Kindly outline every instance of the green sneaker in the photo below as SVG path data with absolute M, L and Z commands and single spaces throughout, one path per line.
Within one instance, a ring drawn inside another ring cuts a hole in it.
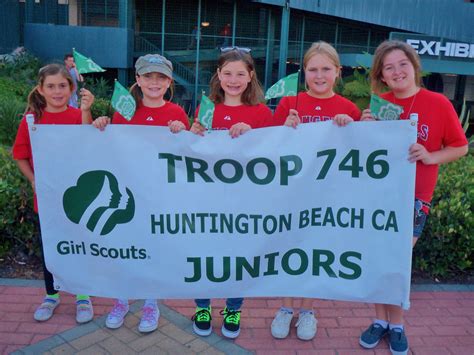
M 230 310 L 226 308 L 219 313 L 224 316 L 223 324 L 221 329 L 222 333 L 225 337 L 233 339 L 237 337 L 240 333 L 240 316 L 241 310 Z
M 388 332 L 388 328 L 385 328 L 379 324 L 373 322 L 369 328 L 362 333 L 359 340 L 359 344 L 364 348 L 371 349 L 377 346 L 380 341 Z
M 208 336 L 211 334 L 212 330 L 211 319 L 212 321 L 211 312 L 211 308 L 210 306 L 206 308 L 197 307 L 194 316 L 192 317 L 193 323 L 193 329 L 196 334 L 202 336 Z
M 408 343 L 407 338 L 403 329 L 399 328 L 394 328 L 390 330 L 389 331 L 389 341 L 390 349 L 392 353 L 392 355 L 406 355 L 408 352 Z

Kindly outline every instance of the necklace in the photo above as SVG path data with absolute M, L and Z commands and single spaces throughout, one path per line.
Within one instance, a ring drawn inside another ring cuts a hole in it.
M 412 100 L 408 111 L 406 115 L 406 119 L 408 119 L 410 116 L 411 111 L 412 113 L 412 109 L 416 99 L 418 92 L 419 94 L 420 89 L 419 87 L 417 91 L 414 95 Z M 397 99 L 395 95 L 394 96 L 394 103 L 398 105 L 397 101 Z M 399 106 L 403 106 L 401 105 L 399 105 Z

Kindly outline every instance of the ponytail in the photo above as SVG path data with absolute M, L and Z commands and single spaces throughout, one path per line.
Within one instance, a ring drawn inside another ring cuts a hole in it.
M 33 90 L 29 93 L 27 101 L 27 107 L 24 114 L 28 112 L 30 112 L 34 114 L 35 123 L 39 123 L 39 121 L 43 114 L 44 110 L 46 106 L 46 102 L 43 96 L 39 93 L 38 89 L 38 85 L 33 88 Z

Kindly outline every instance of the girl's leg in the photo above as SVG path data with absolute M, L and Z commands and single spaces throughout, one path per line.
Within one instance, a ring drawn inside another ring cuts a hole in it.
M 55 309 L 60 303 L 58 291 L 54 289 L 54 281 L 53 276 L 46 267 L 44 256 L 44 251 L 41 236 L 39 236 L 39 240 L 41 252 L 40 254 L 43 270 L 46 294 L 42 304 L 36 309 L 34 315 L 34 319 L 38 321 L 45 321 L 51 318 L 53 314 Z M 39 223 L 37 226 L 39 231 Z
M 195 299 L 196 306 L 200 308 L 208 308 L 210 305 L 210 299 Z

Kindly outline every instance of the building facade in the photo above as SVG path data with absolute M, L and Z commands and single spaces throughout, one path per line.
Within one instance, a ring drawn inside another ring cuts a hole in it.
M 0 52 L 6 53 L 19 45 L 23 45 L 44 60 L 57 60 L 74 48 L 90 57 L 125 84 L 133 80 L 133 63 L 138 56 L 148 53 L 161 53 L 171 60 L 174 67 L 176 88 L 175 99 L 191 112 L 202 90 L 207 90 L 210 77 L 215 71 L 219 48 L 223 46 L 239 46 L 251 48 L 260 81 L 267 88 L 280 78 L 298 69 L 305 51 L 314 41 L 323 40 L 333 44 L 340 54 L 345 74 L 359 66 L 370 66 L 370 55 L 380 42 L 391 37 L 409 41 L 419 52 L 423 62 L 423 69 L 431 73 L 425 83 L 428 87 L 444 93 L 458 106 L 464 100 L 474 104 L 474 28 L 471 24 L 474 17 L 474 4 L 469 0 L 293 0 L 115 0 L 4 0 L 0 5 L 6 11 L 1 11 Z

